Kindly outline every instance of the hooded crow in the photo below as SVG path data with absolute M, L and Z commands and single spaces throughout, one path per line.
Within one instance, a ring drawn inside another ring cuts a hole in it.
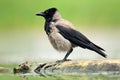
M 73 48 L 78 46 L 84 48 L 84 49 L 88 49 L 94 51 L 102 56 L 106 58 L 106 54 L 102 51 L 106 51 L 105 50 L 92 42 L 86 37 L 81 33 L 75 29 L 73 25 L 68 21 L 62 18 L 59 12 L 58 12 L 57 8 L 50 8 L 48 9 L 43 12 L 38 13 L 35 15 L 39 16 L 43 16 L 45 18 L 45 22 L 44 29 L 46 33 L 47 34 L 49 39 L 51 43 L 55 49 L 61 52 L 62 51 L 67 52 L 65 56 L 61 61 L 65 61 L 69 60 L 67 58 L 73 50 Z

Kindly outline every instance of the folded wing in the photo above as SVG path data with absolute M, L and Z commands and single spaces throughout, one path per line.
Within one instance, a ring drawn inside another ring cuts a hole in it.
M 75 30 L 70 28 L 66 28 L 60 25 L 56 25 L 57 29 L 58 29 L 60 34 L 65 38 L 69 40 L 72 44 L 74 44 L 83 48 L 86 48 L 96 52 L 100 54 L 101 56 L 106 57 L 106 54 L 102 51 L 104 51 L 104 49 L 98 46 L 93 43 L 86 37 L 81 33 Z

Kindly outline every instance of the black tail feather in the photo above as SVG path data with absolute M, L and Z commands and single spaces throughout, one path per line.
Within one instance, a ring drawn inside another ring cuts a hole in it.
M 103 51 L 106 51 L 104 49 L 93 43 L 92 43 L 94 46 Z
M 105 50 L 100 47 L 92 43 L 90 43 L 90 45 L 89 49 L 94 51 L 101 55 L 102 56 L 106 58 L 108 56 L 103 52 Z M 102 49 L 103 51 L 101 51 Z

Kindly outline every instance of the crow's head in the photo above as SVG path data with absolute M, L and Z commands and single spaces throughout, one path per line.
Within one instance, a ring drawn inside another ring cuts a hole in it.
M 43 16 L 47 21 L 53 20 L 52 19 L 57 10 L 56 8 L 50 8 L 48 9 L 43 12 L 38 13 L 35 15 L 39 16 Z

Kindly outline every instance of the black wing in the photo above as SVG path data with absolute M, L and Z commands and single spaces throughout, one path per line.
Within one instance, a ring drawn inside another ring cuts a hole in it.
M 103 51 L 105 50 L 91 42 L 90 40 L 81 33 L 73 29 L 63 27 L 59 25 L 58 25 L 56 26 L 59 31 L 59 32 L 63 37 L 67 39 L 72 43 L 83 48 L 86 48 L 96 52 L 100 54 L 101 56 L 106 57 L 106 54 L 101 51 Z

